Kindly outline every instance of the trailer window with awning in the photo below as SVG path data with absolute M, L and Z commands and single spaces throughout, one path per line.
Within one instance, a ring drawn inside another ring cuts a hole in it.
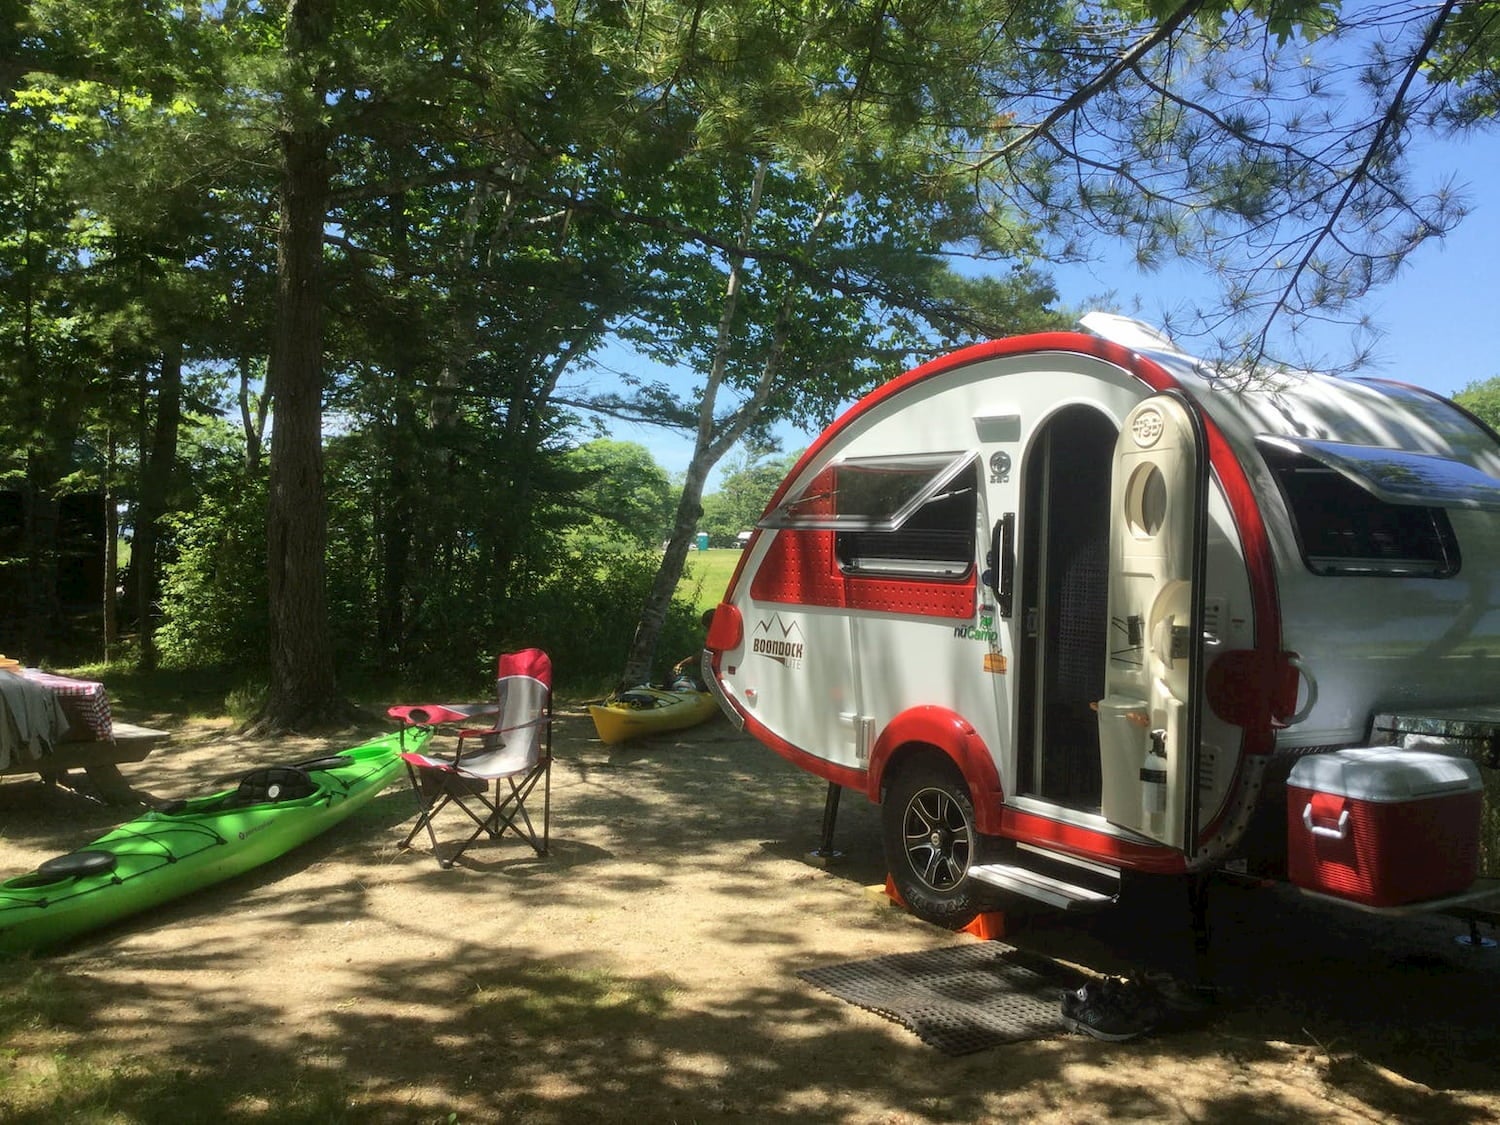
M 1446 508 L 1500 510 L 1500 481 L 1468 465 L 1442 457 L 1399 450 L 1301 438 L 1263 436 L 1256 441 L 1285 499 L 1305 564 L 1316 574 L 1337 575 L 1449 577 L 1457 573 L 1462 562 Z
M 957 578 L 965 574 L 974 563 L 979 481 L 976 454 L 969 452 L 849 459 L 828 465 L 805 485 L 788 496 L 760 522 L 762 527 L 836 531 L 835 550 L 841 567 L 848 572 Z

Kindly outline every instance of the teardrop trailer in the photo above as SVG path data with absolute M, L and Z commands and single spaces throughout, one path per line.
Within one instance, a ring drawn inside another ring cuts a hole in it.
M 1477 878 L 1482 791 L 1477 761 L 1492 765 L 1500 737 L 1500 437 L 1441 396 L 1399 383 L 1292 372 L 1217 373 L 1144 324 L 1092 313 L 1078 330 L 983 343 L 919 367 L 864 397 L 815 441 L 774 494 L 712 620 L 704 655 L 705 678 L 730 719 L 792 763 L 830 782 L 825 835 L 844 787 L 879 803 L 890 882 L 915 915 L 955 929 L 1014 895 L 1071 910 L 1107 906 L 1138 876 L 1200 877 L 1226 867 L 1369 910 L 1477 910 L 1491 889 Z

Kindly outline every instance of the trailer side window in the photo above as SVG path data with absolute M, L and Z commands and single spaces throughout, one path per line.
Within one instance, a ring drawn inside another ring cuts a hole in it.
M 848 530 L 836 534 L 834 551 L 843 571 L 853 574 L 907 575 L 928 578 L 962 578 L 974 564 L 978 490 L 979 486 L 976 463 L 971 460 L 961 473 L 920 504 L 896 529 Z
M 835 531 L 835 553 L 842 571 L 849 574 L 904 575 L 929 579 L 963 578 L 974 564 L 979 485 L 978 458 L 972 451 L 849 459 L 826 466 L 812 480 L 789 496 L 760 522 L 763 527 Z
M 1389 503 L 1317 459 L 1261 442 L 1261 450 L 1278 483 L 1290 513 L 1304 562 L 1316 574 L 1334 576 L 1450 577 L 1458 572 L 1460 561 L 1458 545 L 1446 512 L 1442 507 Z

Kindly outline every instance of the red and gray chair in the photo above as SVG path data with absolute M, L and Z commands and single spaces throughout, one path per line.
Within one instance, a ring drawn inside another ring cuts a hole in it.
M 391 707 L 387 713 L 405 725 L 442 727 L 458 724 L 456 747 L 451 757 L 410 752 L 402 753 L 419 806 L 418 820 L 400 846 L 405 847 L 425 828 L 440 866 L 449 868 L 482 834 L 496 840 L 509 833 L 529 844 L 540 857 L 549 851 L 551 740 L 551 661 L 545 652 L 534 648 L 499 656 L 495 704 L 471 705 L 438 704 Z M 440 813 L 452 807 L 466 815 L 473 831 L 452 851 L 441 850 L 434 825 Z M 528 809 L 528 802 L 540 786 L 542 803 L 539 831 Z M 477 727 L 474 721 L 493 716 L 493 726 Z

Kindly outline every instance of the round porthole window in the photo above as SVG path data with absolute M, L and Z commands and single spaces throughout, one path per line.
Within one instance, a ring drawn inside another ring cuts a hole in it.
M 1165 478 L 1156 464 L 1147 463 L 1139 466 L 1131 474 L 1125 494 L 1125 517 L 1132 535 L 1139 539 L 1151 538 L 1159 533 L 1166 518 L 1167 506 L 1167 490 Z

